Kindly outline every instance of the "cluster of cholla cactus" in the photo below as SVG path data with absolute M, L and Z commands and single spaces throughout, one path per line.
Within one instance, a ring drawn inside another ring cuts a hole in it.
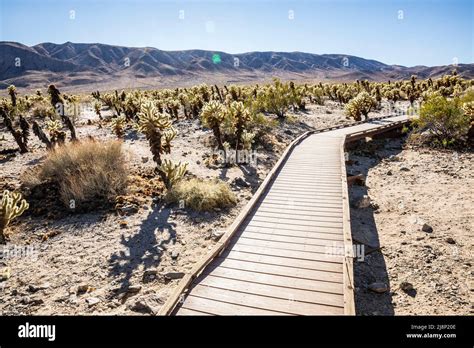
M 260 106 L 260 110 L 277 115 L 280 120 L 284 118 L 288 110 L 295 100 L 294 92 L 288 83 L 284 83 L 277 79 L 274 79 L 274 83 L 271 85 L 263 87 L 263 90 L 257 94 L 257 102 Z
M 368 116 L 368 113 L 373 110 L 376 105 L 375 99 L 371 97 L 366 91 L 359 93 L 356 97 L 352 99 L 347 103 L 345 107 L 345 111 L 346 115 L 353 118 L 354 120 L 359 121 L 361 120 L 363 115 L 367 120 Z
M 126 124 L 126 120 L 125 116 L 118 116 L 120 117 L 116 117 L 111 120 L 111 126 L 112 130 L 117 137 L 117 138 L 121 139 L 124 135 L 125 128 Z
M 29 208 L 29 205 L 19 192 L 16 193 L 5 190 L 2 197 L 0 204 L 0 244 L 6 244 L 6 236 L 5 231 L 11 220 L 21 215 L 25 210 Z
M 163 173 L 163 178 L 166 188 L 169 189 L 173 187 L 178 181 L 182 179 L 182 178 L 186 172 L 188 163 L 174 163 L 170 160 L 164 159 L 158 169 Z

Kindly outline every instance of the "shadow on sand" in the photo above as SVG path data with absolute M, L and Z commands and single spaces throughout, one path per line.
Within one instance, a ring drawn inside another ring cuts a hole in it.
M 385 260 L 374 216 L 377 212 L 377 207 L 357 208 L 357 203 L 364 195 L 368 195 L 368 189 L 366 185 L 352 185 L 349 190 L 351 205 L 351 227 L 354 245 L 364 244 L 364 256 L 362 261 L 357 257 L 354 261 L 355 303 L 357 315 L 394 315 L 394 310 L 391 290 L 381 293 L 369 290 L 369 284 L 380 283 L 386 284 L 390 289 L 390 283 Z M 394 139 L 389 141 L 377 140 L 364 144 L 364 142 L 353 144 L 349 150 L 351 160 L 355 163 L 347 164 L 348 175 L 362 174 L 366 178 L 370 169 L 378 164 L 384 159 L 394 156 L 401 152 L 403 139 Z
M 121 243 L 125 248 L 127 252 L 121 251 L 114 254 L 110 257 L 109 262 L 111 268 L 109 274 L 120 279 L 120 291 L 126 291 L 130 286 L 130 280 L 134 272 L 142 265 L 146 269 L 158 266 L 160 263 L 162 255 L 167 245 L 175 242 L 176 238 L 175 224 L 168 221 L 170 215 L 171 209 L 163 204 L 160 204 L 153 207 L 146 219 L 142 223 L 138 232 L 129 237 L 122 236 Z M 160 239 L 159 235 L 167 237 Z

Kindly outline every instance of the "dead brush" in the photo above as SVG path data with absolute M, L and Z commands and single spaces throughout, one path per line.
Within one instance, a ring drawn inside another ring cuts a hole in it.
M 238 202 L 235 195 L 226 183 L 218 180 L 212 181 L 206 181 L 201 179 L 193 178 L 189 180 L 183 180 L 179 182 L 169 190 L 166 196 L 166 200 L 169 202 L 178 203 L 184 203 L 184 208 L 190 208 L 196 211 L 211 211 L 217 208 L 225 208 L 233 206 Z
M 58 185 L 61 202 L 71 209 L 86 210 L 104 202 L 112 202 L 117 196 L 125 193 L 127 185 L 128 169 L 125 163 L 125 158 L 120 141 L 112 141 L 100 142 L 92 140 L 88 140 L 74 143 L 59 147 L 48 153 L 47 157 L 43 163 L 23 178 L 26 186 L 34 186 L 40 183 L 48 182 Z

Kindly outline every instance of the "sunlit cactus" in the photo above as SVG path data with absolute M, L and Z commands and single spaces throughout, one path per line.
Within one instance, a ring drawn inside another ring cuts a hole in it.
M 212 129 L 214 135 L 216 139 L 219 149 L 223 151 L 223 143 L 221 131 L 221 125 L 225 117 L 225 108 L 222 104 L 217 101 L 211 101 L 205 104 L 201 112 L 201 121 L 204 126 Z
M 7 89 L 9 95 L 11 99 L 12 106 L 15 107 L 16 107 L 17 103 L 17 94 L 16 87 L 14 85 L 10 85 Z
M 10 222 L 15 218 L 21 215 L 26 210 L 29 208 L 29 204 L 22 197 L 21 193 L 17 193 L 6 190 L 3 193 L 2 199 L 0 203 L 0 244 L 6 244 L 6 238 L 5 231 Z
M 252 132 L 247 132 L 249 131 L 244 130 L 241 137 L 243 145 L 243 148 L 246 150 L 251 150 L 254 139 L 256 134 Z
M 376 102 L 366 91 L 359 93 L 356 97 L 349 101 L 345 108 L 346 115 L 350 117 L 354 118 L 354 120 L 359 121 L 362 119 L 362 114 L 367 120 L 368 114 L 375 106 Z
M 103 106 L 101 102 L 100 101 L 96 101 L 95 103 L 94 101 L 94 110 L 97 115 L 98 116 L 101 121 L 102 119 L 102 113 L 101 115 L 102 106 Z
M 48 120 L 46 123 L 46 129 L 48 132 L 50 136 L 51 142 L 54 144 L 63 144 L 65 140 L 66 136 L 66 132 L 62 131 L 62 127 L 61 123 L 57 120 Z
M 164 159 L 162 163 L 159 168 L 162 173 L 163 173 L 162 177 L 164 181 L 165 185 L 168 190 L 172 188 L 184 175 L 186 172 L 188 163 L 174 163 L 170 160 Z
M 229 113 L 231 118 L 234 122 L 236 142 L 236 150 L 240 149 L 240 145 L 242 142 L 242 135 L 248 122 L 250 121 L 251 117 L 249 110 L 246 108 L 242 102 L 232 102 L 229 108 Z
M 165 152 L 165 148 L 163 146 L 162 138 L 165 132 L 171 125 L 171 121 L 168 115 L 159 112 L 152 102 L 147 102 L 142 107 L 140 113 L 138 113 L 138 118 L 137 129 L 143 133 L 144 133 L 149 143 L 150 149 L 153 155 L 153 158 L 157 166 L 161 166 L 162 162 L 161 158 L 161 154 Z
M 463 103 L 462 108 L 465 114 L 469 116 L 473 119 L 474 119 L 474 101 L 469 101 L 471 102 L 467 102 Z
M 22 126 L 20 119 L 20 126 L 21 130 L 15 129 L 11 116 L 11 106 L 9 107 L 4 101 L 0 106 L 0 114 L 4 121 L 5 126 L 14 138 L 20 150 L 20 153 L 25 153 L 29 151 L 27 144 L 27 139 L 29 132 L 28 134 L 29 125 L 28 128 L 24 122 Z
M 126 123 L 126 119 L 125 116 L 119 116 L 121 117 L 116 117 L 111 120 L 111 126 L 114 133 L 117 137 L 117 138 L 121 138 L 124 136 L 124 132 Z

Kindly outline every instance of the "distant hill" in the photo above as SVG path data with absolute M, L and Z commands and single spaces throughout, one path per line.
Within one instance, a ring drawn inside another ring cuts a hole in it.
M 110 89 L 119 88 L 172 86 L 187 85 L 204 82 L 213 83 L 234 83 L 267 80 L 274 76 L 286 79 L 315 80 L 331 80 L 346 81 L 358 79 L 379 80 L 393 80 L 409 78 L 413 73 L 421 78 L 436 77 L 452 71 L 453 66 L 428 67 L 424 66 L 408 67 L 386 64 L 376 61 L 353 56 L 337 54 L 325 54 L 321 55 L 298 52 L 253 52 L 238 54 L 200 50 L 165 51 L 154 48 L 138 48 L 96 44 L 73 43 L 67 42 L 63 44 L 43 43 L 30 47 L 14 42 L 0 42 L 0 89 L 11 84 L 25 88 L 42 88 L 53 82 L 62 87 L 72 87 L 82 89 Z M 474 78 L 474 64 L 460 64 L 457 68 L 459 74 L 467 78 Z

